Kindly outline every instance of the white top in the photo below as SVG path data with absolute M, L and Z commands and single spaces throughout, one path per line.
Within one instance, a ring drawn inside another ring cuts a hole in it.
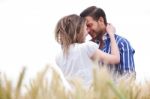
M 77 78 L 75 77 L 80 77 L 83 81 L 85 85 L 89 85 L 92 79 L 92 70 L 93 62 L 90 57 L 93 55 L 96 50 L 97 48 L 98 50 L 98 45 L 95 43 L 91 41 L 88 41 L 84 43 L 76 43 L 71 45 L 69 49 L 69 52 L 67 57 L 63 56 L 63 51 L 60 52 L 56 58 L 56 63 L 60 68 L 64 74 L 65 78 L 70 79 Z

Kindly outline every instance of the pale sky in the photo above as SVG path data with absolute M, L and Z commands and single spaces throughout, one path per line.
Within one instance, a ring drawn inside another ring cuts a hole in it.
M 135 50 L 135 64 L 137 75 L 137 80 L 142 80 L 146 78 L 150 78 L 149 68 L 150 62 L 149 64 L 150 48 L 148 42 L 150 42 L 149 36 L 150 30 L 149 28 L 150 24 L 150 9 L 149 5 L 148 0 L 123 0 L 125 1 L 119 0 L 54 0 L 53 2 L 50 0 L 0 0 L 0 72 L 5 72 L 11 79 L 15 80 L 18 76 L 19 73 L 24 65 L 27 69 L 26 78 L 30 78 L 31 76 L 36 74 L 39 70 L 43 69 L 47 64 L 51 64 L 54 62 L 54 58 L 59 48 L 59 46 L 56 42 L 54 38 L 54 32 L 55 26 L 57 22 L 62 16 L 75 13 L 78 14 L 83 10 L 89 6 L 94 5 L 103 8 L 106 13 L 108 22 L 112 23 L 116 28 L 118 34 L 128 39 Z

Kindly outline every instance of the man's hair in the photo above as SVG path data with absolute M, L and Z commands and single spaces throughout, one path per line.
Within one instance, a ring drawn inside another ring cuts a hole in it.
M 91 16 L 94 20 L 98 21 L 98 20 L 101 16 L 104 20 L 105 25 L 107 25 L 107 22 L 106 15 L 103 9 L 99 8 L 95 6 L 91 6 L 87 8 L 82 12 L 81 11 L 80 16 L 83 17 Z

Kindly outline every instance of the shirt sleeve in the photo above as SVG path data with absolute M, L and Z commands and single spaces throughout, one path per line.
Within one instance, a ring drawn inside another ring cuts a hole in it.
M 85 44 L 85 50 L 89 57 L 91 57 L 98 48 L 99 47 L 98 44 L 95 43 L 91 41 L 87 41 Z

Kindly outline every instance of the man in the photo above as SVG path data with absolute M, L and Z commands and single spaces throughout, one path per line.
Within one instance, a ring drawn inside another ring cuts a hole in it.
M 107 21 L 106 16 L 104 10 L 95 6 L 91 6 L 84 10 L 80 15 L 82 17 L 86 18 L 87 22 L 87 29 L 89 30 L 89 34 L 91 35 L 93 41 L 99 44 L 99 48 L 105 52 L 110 53 L 110 39 L 107 33 L 106 32 Z M 115 38 L 117 42 L 120 52 L 120 63 L 118 64 L 109 64 L 109 66 L 108 66 L 111 71 L 113 71 L 114 74 L 121 75 L 131 74 L 135 74 L 135 70 L 134 59 L 133 54 L 134 56 L 135 51 L 131 46 L 128 40 L 120 36 L 115 34 Z M 114 65 L 116 66 L 113 66 Z

